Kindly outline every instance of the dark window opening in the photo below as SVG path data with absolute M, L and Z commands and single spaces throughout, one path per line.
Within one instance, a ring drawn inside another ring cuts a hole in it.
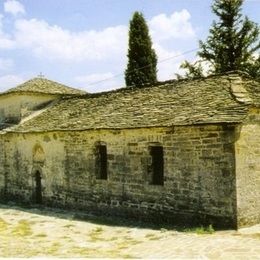
M 35 201 L 37 204 L 41 204 L 42 202 L 42 190 L 41 179 L 41 175 L 39 171 L 36 171 L 35 176 Z
M 98 145 L 97 148 L 97 177 L 98 179 L 102 179 L 106 180 L 107 178 L 107 149 L 106 145 Z
M 156 185 L 163 185 L 164 183 L 164 164 L 163 151 L 163 147 L 161 146 L 151 146 L 150 151 L 152 163 L 151 166 L 152 173 L 151 184 Z

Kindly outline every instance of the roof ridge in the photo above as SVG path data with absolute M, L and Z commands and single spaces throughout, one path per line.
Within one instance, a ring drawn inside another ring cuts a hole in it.
M 233 75 L 229 76 L 230 84 L 230 91 L 233 98 L 239 103 L 243 103 L 247 105 L 249 105 L 253 103 L 253 101 L 250 97 L 249 93 L 244 86 L 244 80 L 240 77 L 233 77 L 231 76 Z
M 70 87 L 52 80 L 47 79 L 45 78 L 35 77 L 6 91 L 1 93 L 0 94 L 1 95 L 12 93 L 24 93 L 24 92 L 28 93 L 32 93 L 53 94 L 60 94 L 69 95 L 67 94 L 76 95 L 80 95 L 85 94 L 88 92 L 82 90 Z
M 163 81 L 159 81 L 155 83 L 151 84 L 148 83 L 141 86 L 137 86 L 123 87 L 116 89 L 105 91 L 93 93 L 87 93 L 82 95 L 82 97 L 86 96 L 87 97 L 98 97 L 104 95 L 109 95 L 109 94 L 125 92 L 125 93 L 150 89 L 150 88 L 161 87 L 169 85 L 173 86 L 173 85 L 177 86 L 181 83 L 193 82 L 204 81 L 209 80 L 213 78 L 226 77 L 226 76 L 231 77 L 233 76 L 234 78 L 237 77 L 241 78 L 242 75 L 247 76 L 245 77 L 251 78 L 248 74 L 241 71 L 232 71 L 223 73 L 216 74 L 212 74 L 206 77 L 197 77 L 190 79 L 191 78 L 173 79 Z M 78 98 L 76 97 L 71 97 L 74 98 Z

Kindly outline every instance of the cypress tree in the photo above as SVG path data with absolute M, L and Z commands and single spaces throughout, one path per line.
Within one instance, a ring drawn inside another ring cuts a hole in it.
M 207 61 L 211 64 L 212 68 L 208 73 L 220 73 L 237 70 L 245 71 L 254 77 L 258 77 L 260 72 L 259 61 L 259 53 L 257 53 L 260 47 L 259 34 L 260 34 L 259 27 L 257 24 L 249 20 L 248 17 L 243 18 L 241 12 L 241 8 L 244 0 L 215 0 L 212 6 L 213 13 L 219 18 L 219 22 L 213 21 L 212 27 L 209 32 L 209 35 L 205 42 L 201 41 L 199 43 L 201 49 L 198 54 L 202 61 Z M 196 71 L 196 67 L 186 61 L 182 66 L 182 68 L 186 68 L 188 71 L 187 75 L 192 77 L 191 68 Z
M 149 30 L 145 20 L 142 13 L 138 12 L 135 12 L 130 23 L 129 33 L 128 58 L 128 62 L 127 67 L 125 71 L 125 78 L 126 86 L 130 86 L 141 87 L 146 83 L 152 84 L 157 81 L 157 68 L 157 57 L 155 52 L 152 47 L 152 43 L 151 39 L 149 35 Z

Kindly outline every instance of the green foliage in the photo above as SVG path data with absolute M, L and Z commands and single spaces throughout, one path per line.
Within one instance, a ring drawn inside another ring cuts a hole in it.
M 202 235 L 207 234 L 213 234 L 215 231 L 212 225 L 210 224 L 209 226 L 205 227 L 201 226 L 201 227 L 192 228 L 184 229 L 184 232 L 190 232 Z
M 19 221 L 17 225 L 16 225 L 12 231 L 12 234 L 18 236 L 29 236 L 33 234 L 29 221 L 23 219 Z
M 0 218 L 0 234 L 2 231 L 6 231 L 8 227 L 8 224 L 4 219 Z
M 136 86 L 141 87 L 145 84 L 150 83 L 155 83 L 157 80 L 157 68 L 157 57 L 155 52 L 152 47 L 152 43 L 151 39 L 149 35 L 149 30 L 145 20 L 142 13 L 138 12 L 135 12 L 131 21 L 130 22 L 129 36 L 128 57 L 128 62 L 127 67 L 125 73 L 125 78 L 126 86 Z
M 176 73 L 177 79 L 186 78 L 191 79 L 199 77 L 204 77 L 203 70 L 203 68 L 201 62 L 197 62 L 193 64 L 189 63 L 188 61 L 184 61 L 181 65 L 180 68 L 185 69 L 186 71 L 184 76 L 177 74 Z
M 220 73 L 237 70 L 245 71 L 254 77 L 259 77 L 260 67 L 259 55 L 260 43 L 259 37 L 260 33 L 259 26 L 255 23 L 249 20 L 248 17 L 243 18 L 241 12 L 243 0 L 215 0 L 212 6 L 212 11 L 219 19 L 219 21 L 214 21 L 209 33 L 209 35 L 205 42 L 199 41 L 200 51 L 197 53 L 201 60 L 206 60 L 213 66 L 207 73 Z M 188 76 L 193 77 L 192 71 L 197 72 L 195 66 L 190 63 L 188 67 L 187 62 L 182 66 L 188 70 Z

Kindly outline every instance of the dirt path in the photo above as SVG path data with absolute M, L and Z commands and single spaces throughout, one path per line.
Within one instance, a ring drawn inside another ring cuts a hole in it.
M 154 230 L 154 229 L 96 224 L 86 221 L 82 221 L 74 220 L 74 213 L 67 213 L 55 210 L 45 209 L 42 210 L 34 209 L 27 210 L 16 207 L 8 207 L 0 204 L 0 257 L 65 257 L 134 258 L 172 258 L 233 259 L 260 259 L 260 225 L 235 231 L 219 231 L 212 234 L 205 234 L 205 230 L 197 230 L 200 234 L 193 232 L 178 232 L 174 230 Z

